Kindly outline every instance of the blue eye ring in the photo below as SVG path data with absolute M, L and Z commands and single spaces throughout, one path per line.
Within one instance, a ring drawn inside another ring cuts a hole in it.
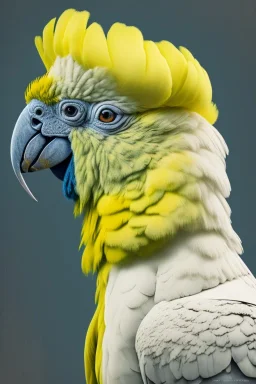
M 76 117 L 79 112 L 76 106 L 67 104 L 62 110 L 62 111 L 66 117 L 70 118 L 75 117 Z
M 113 135 L 118 133 L 128 128 L 130 120 L 131 120 L 132 116 L 127 114 L 124 112 L 110 101 L 106 101 L 91 105 L 89 112 L 89 117 L 88 126 L 98 132 L 106 136 L 109 135 Z M 105 118 L 101 118 L 103 113 L 107 113 L 106 114 Z
M 59 113 L 62 119 L 69 123 L 76 123 L 81 122 L 85 119 L 87 111 L 87 107 L 86 106 L 82 101 L 78 100 L 64 100 L 59 103 Z
M 103 108 L 98 115 L 98 120 L 103 123 L 107 124 L 112 123 L 116 120 L 117 116 L 117 113 L 110 108 Z
M 102 127 L 106 127 L 106 129 L 110 129 L 112 126 L 116 126 L 124 117 L 124 113 L 117 107 L 111 104 L 106 103 L 102 103 L 99 105 L 95 105 L 93 113 L 94 117 L 94 118 L 97 122 L 98 125 Z M 108 120 L 110 121 L 103 121 L 105 120 L 101 118 L 103 112 L 106 112 L 111 115 L 111 119 Z

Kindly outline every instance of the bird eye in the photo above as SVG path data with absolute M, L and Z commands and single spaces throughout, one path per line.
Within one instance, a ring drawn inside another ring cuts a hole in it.
M 65 116 L 70 117 L 75 117 L 78 113 L 78 108 L 73 105 L 67 105 L 63 108 L 63 112 Z
M 89 113 L 89 125 L 97 131 L 106 135 L 114 134 L 121 131 L 125 129 L 126 125 L 125 124 L 130 117 L 124 113 L 119 107 L 108 102 L 102 102 L 100 103 L 96 103 L 91 105 Z
M 103 109 L 100 113 L 98 117 L 99 120 L 104 123 L 109 123 L 113 122 L 116 118 L 117 114 L 113 111 L 110 109 Z
M 87 104 L 79 100 L 62 100 L 58 106 L 59 110 L 59 113 L 62 118 L 66 122 L 69 124 L 79 124 L 83 122 L 86 116 L 87 110 Z
M 36 115 L 41 116 L 43 113 L 43 109 L 40 107 L 36 107 L 35 111 L 34 111 Z

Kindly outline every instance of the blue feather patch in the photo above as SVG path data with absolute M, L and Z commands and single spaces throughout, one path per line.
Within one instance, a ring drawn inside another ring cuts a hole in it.
M 64 177 L 62 187 L 63 193 L 66 198 L 71 199 L 76 201 L 78 198 L 78 196 L 76 192 L 75 191 L 76 183 L 74 165 L 74 157 L 72 156 Z

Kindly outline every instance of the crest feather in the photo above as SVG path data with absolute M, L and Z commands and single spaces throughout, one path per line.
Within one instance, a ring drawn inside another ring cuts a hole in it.
M 85 11 L 81 12 L 70 9 L 62 13 L 56 24 L 53 18 L 44 29 L 42 38 L 37 36 L 35 42 L 39 54 L 48 72 L 58 56 L 64 57 L 69 55 L 86 70 L 97 67 L 106 67 L 117 83 L 118 92 L 122 95 L 128 96 L 135 100 L 142 108 L 173 107 L 182 107 L 199 113 L 211 123 L 216 121 L 218 114 L 217 108 L 212 102 L 212 87 L 207 73 L 189 51 L 183 47 L 177 48 L 167 40 L 156 43 L 149 41 L 144 41 L 142 33 L 135 27 L 130 27 L 120 23 L 116 23 L 112 25 L 106 37 L 100 24 L 94 23 L 87 28 L 87 24 L 90 13 Z

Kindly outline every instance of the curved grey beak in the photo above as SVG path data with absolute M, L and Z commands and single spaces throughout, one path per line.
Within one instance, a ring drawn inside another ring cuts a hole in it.
M 10 150 L 12 166 L 15 174 L 20 183 L 27 193 L 36 201 L 36 199 L 28 187 L 21 173 L 32 172 L 53 167 L 62 162 L 71 154 L 71 146 L 68 137 L 57 137 L 56 133 L 45 130 L 46 134 L 42 134 L 41 130 L 43 126 L 43 116 L 35 116 L 29 105 L 24 108 L 17 121 L 13 133 L 11 141 L 11 146 Z

